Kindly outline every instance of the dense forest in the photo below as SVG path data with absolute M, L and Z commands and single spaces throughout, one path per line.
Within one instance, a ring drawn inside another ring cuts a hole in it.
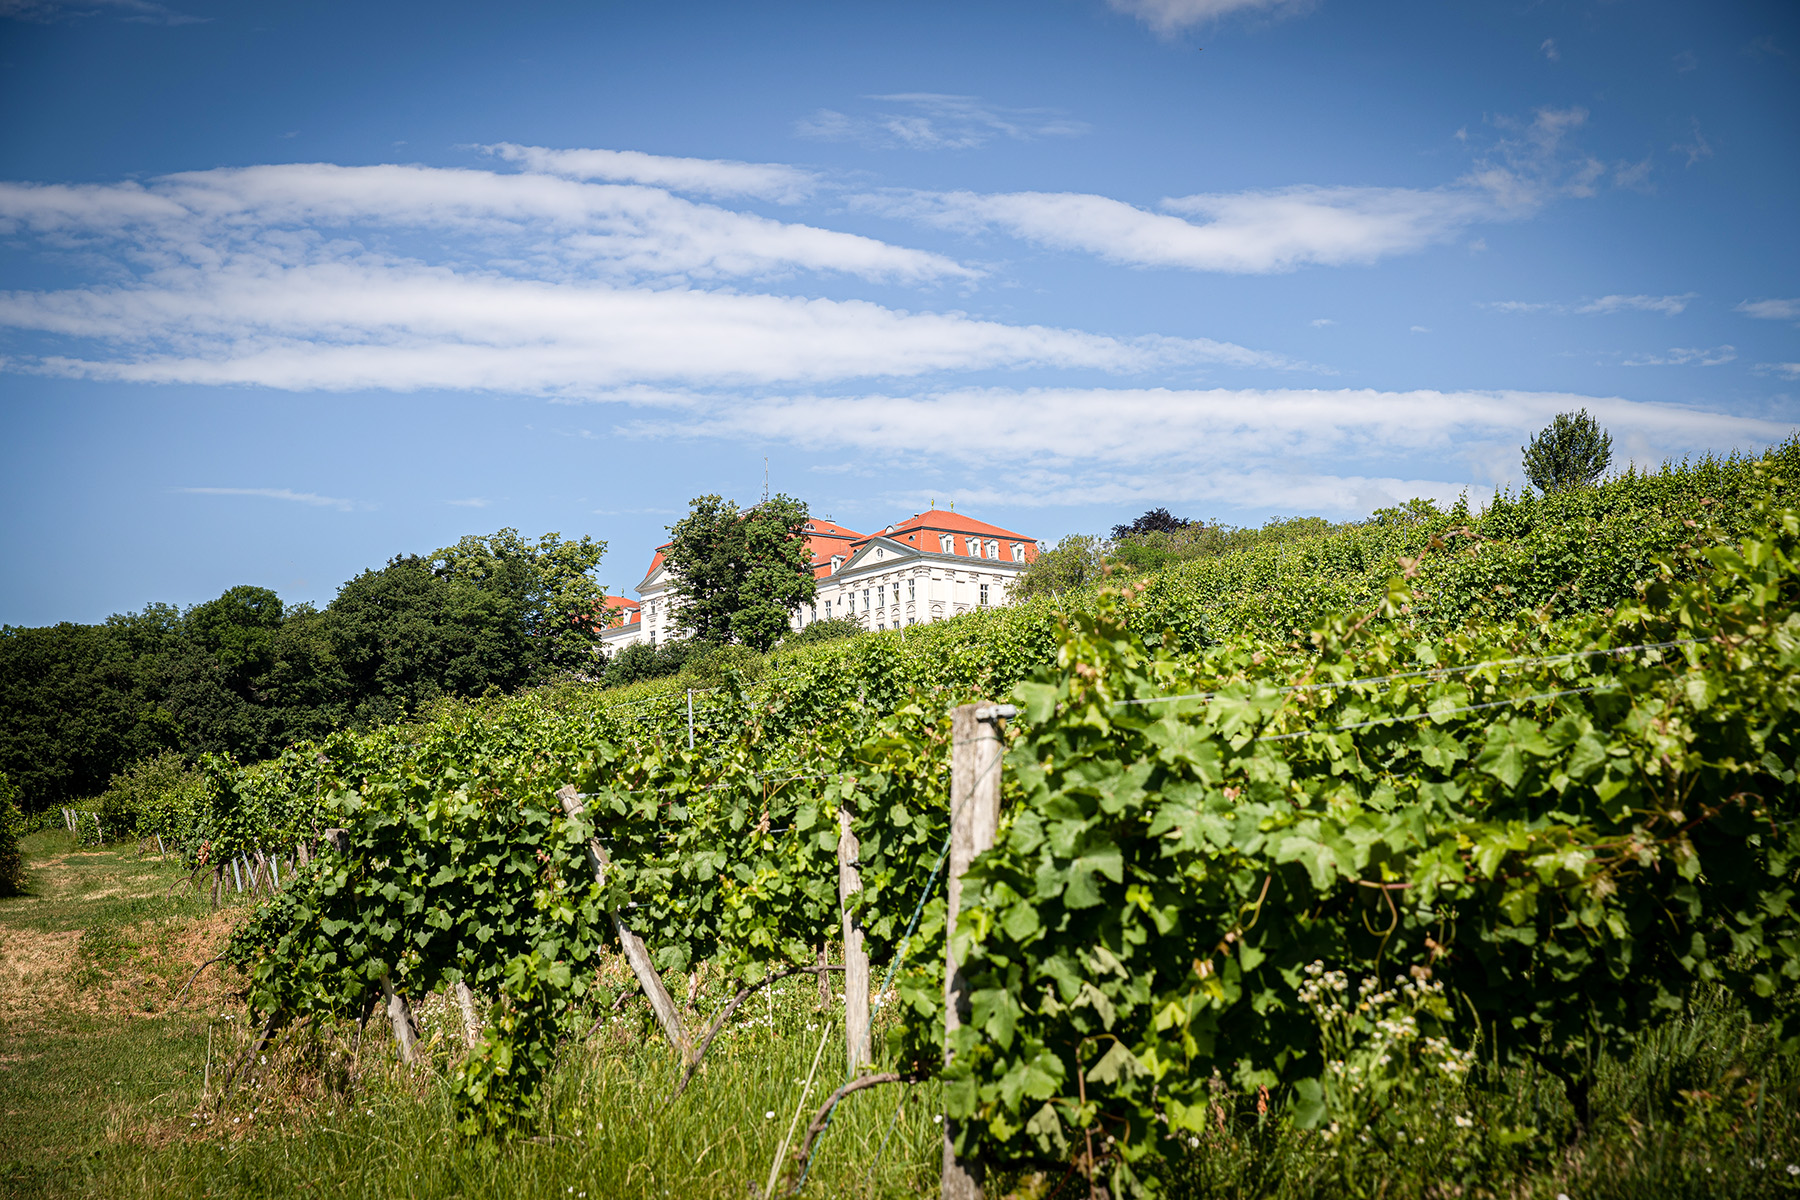
M 401 555 L 346 582 L 326 608 L 286 604 L 270 589 L 241 585 L 185 610 L 159 603 L 94 624 L 0 628 L 0 770 L 16 784 L 27 813 L 101 791 L 115 772 L 144 757 L 173 749 L 187 756 L 219 751 L 247 759 L 264 758 L 293 742 L 403 718 L 440 697 L 500 693 L 592 668 L 599 629 L 593 617 L 602 592 L 591 576 L 606 546 L 586 536 L 569 542 L 552 533 L 532 542 L 509 528 L 488 536 L 472 536 L 425 556 Z

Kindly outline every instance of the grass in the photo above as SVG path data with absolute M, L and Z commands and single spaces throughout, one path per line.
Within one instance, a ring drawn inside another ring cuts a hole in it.
M 397 1066 L 385 1022 L 295 1030 L 224 1092 L 223 1065 L 241 1054 L 250 1037 L 229 980 L 210 967 L 179 1005 L 176 994 L 197 965 L 213 955 L 243 907 L 211 912 L 175 869 L 120 847 L 73 851 L 67 833 L 53 830 L 26 838 L 28 894 L 0 901 L 0 1195 L 11 1197 L 504 1197 L 509 1200 L 599 1197 L 746 1197 L 758 1195 L 797 1110 L 822 1035 L 826 1044 L 805 1112 L 843 1078 L 834 1011 L 809 979 L 788 980 L 747 1004 L 681 1100 L 669 1103 L 676 1065 L 639 999 L 597 1011 L 593 1031 L 564 1049 L 536 1137 L 498 1145 L 457 1138 L 443 1077 L 458 1051 L 455 1015 L 439 997 L 418 1006 L 430 1064 L 409 1074 Z M 1800 1195 L 1800 1059 L 1744 1020 L 1729 996 L 1706 993 L 1638 1043 L 1597 1064 L 1592 1119 L 1582 1131 L 1558 1084 L 1526 1071 L 1479 1071 L 1471 1085 L 1432 1091 L 1351 1141 L 1300 1129 L 1225 1091 L 1206 1131 L 1160 1140 L 1169 1196 L 1234 1200 L 1350 1196 L 1629 1200 Z M 869 1198 L 935 1195 L 940 1149 L 935 1088 L 879 1087 L 848 1099 L 822 1144 L 804 1194 Z M 992 1176 L 989 1195 L 1080 1200 L 1086 1182 L 1067 1166 L 1042 1174 Z M 705 1013 L 724 1000 L 717 979 L 696 1000 Z

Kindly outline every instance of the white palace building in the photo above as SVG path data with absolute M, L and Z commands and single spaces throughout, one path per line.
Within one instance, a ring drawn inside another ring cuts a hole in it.
M 933 509 L 866 536 L 824 519 L 810 520 L 805 528 L 816 585 L 816 600 L 797 611 L 792 624 L 797 630 L 817 620 L 854 617 L 870 630 L 894 629 L 941 620 L 1005 602 L 1013 581 L 1038 555 L 1035 539 L 950 511 Z M 663 562 L 667 544 L 657 549 L 634 602 L 622 597 L 607 597 L 610 625 L 601 636 L 609 654 L 636 643 L 658 644 L 680 635 L 672 614 L 679 601 L 672 588 L 674 580 Z

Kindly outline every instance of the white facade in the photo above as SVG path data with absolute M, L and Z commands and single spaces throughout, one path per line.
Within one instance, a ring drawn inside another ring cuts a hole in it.
M 817 598 L 798 613 L 793 623 L 796 630 L 818 620 L 855 616 L 867 629 L 882 630 L 932 622 L 1005 603 L 1011 584 L 1027 566 L 1022 549 L 1016 561 L 1001 557 L 1012 546 L 989 538 L 967 538 L 980 543 L 981 556 L 936 550 L 922 551 L 885 536 L 876 536 L 828 576 L 817 581 Z
M 1035 542 L 985 525 L 980 529 L 925 528 L 916 520 L 868 538 L 857 537 L 858 545 L 815 565 L 816 597 L 797 611 L 791 623 L 796 630 L 819 620 L 855 617 L 869 630 L 888 630 L 938 621 L 1005 603 L 1015 580 L 1036 556 Z M 609 654 L 638 643 L 661 644 L 682 635 L 674 617 L 679 600 L 673 589 L 674 579 L 658 554 L 638 591 L 641 605 L 639 620 L 606 630 L 601 636 Z

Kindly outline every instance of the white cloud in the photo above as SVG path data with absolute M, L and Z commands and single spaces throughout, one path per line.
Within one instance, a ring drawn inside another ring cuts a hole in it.
M 1791 299 L 1767 299 L 1755 301 L 1745 301 L 1736 306 L 1734 310 L 1754 318 L 1772 320 L 1800 320 L 1800 297 Z
M 1412 325 L 1410 328 L 1410 332 L 1417 333 L 1427 333 L 1431 332 L 1429 328 L 1421 325 Z
M 1544 57 L 1553 62 L 1560 60 L 1560 54 L 1554 38 L 1546 38 L 1539 48 Z
M 1622 311 L 1643 311 L 1660 313 L 1666 316 L 1673 316 L 1682 313 L 1691 301 L 1697 297 L 1696 292 L 1677 295 L 1654 296 L 1644 295 L 1608 295 L 1579 306 L 1573 311 L 1586 314 L 1607 314 Z
M 1309 323 L 1314 327 L 1324 327 L 1334 325 L 1337 323 L 1335 319 L 1329 318 L 1316 318 Z
M 1800 362 L 1783 362 L 1781 363 L 1757 363 L 1753 369 L 1758 374 L 1772 374 L 1777 375 L 1789 381 L 1800 380 Z
M 1086 134 L 1090 126 L 1060 114 L 1057 110 L 1040 108 L 1012 108 L 990 104 L 978 96 L 935 93 L 901 93 L 864 97 L 889 107 L 883 111 L 855 116 L 831 109 L 821 109 L 794 124 L 796 135 L 817 140 L 854 141 L 878 147 L 929 150 L 978 148 L 998 138 L 1021 141 Z
M 1310 0 L 1108 0 L 1109 7 L 1138 18 L 1160 36 L 1169 37 L 1184 29 L 1235 13 L 1263 12 L 1273 15 L 1284 15 L 1310 8 Z
M 1680 315 L 1698 294 L 1691 293 L 1657 296 L 1612 294 L 1578 304 L 1548 302 L 1500 301 L 1479 305 L 1500 312 L 1517 313 L 1546 312 L 1560 314 L 1604 315 L 1627 311 L 1639 311 L 1660 313 L 1666 316 Z
M 1280 272 L 1310 265 L 1364 264 L 1452 240 L 1473 223 L 1519 219 L 1532 215 L 1557 196 L 1591 196 L 1607 167 L 1596 159 L 1567 155 L 1564 144 L 1570 132 L 1586 122 L 1585 109 L 1539 109 L 1530 122 L 1495 121 L 1504 133 L 1461 180 L 1440 188 L 1317 186 L 1193 195 L 1162 200 L 1159 211 L 1150 211 L 1110 197 L 1081 193 L 1022 192 L 989 194 L 968 191 L 889 193 L 853 198 L 857 206 L 962 232 L 993 229 L 1048 247 L 1087 252 L 1126 265 L 1240 273 Z
M 1766 446 L 1791 432 L 1784 424 L 1689 408 L 1563 393 L 1388 391 L 1368 389 L 1025 389 L 967 388 L 921 394 L 807 395 L 773 399 L 696 400 L 693 412 L 629 420 L 620 431 L 633 436 L 771 440 L 835 454 L 858 452 L 954 462 L 979 472 L 1004 472 L 1007 502 L 1047 505 L 1083 504 L 1158 495 L 1238 506 L 1356 513 L 1420 494 L 1448 501 L 1467 487 L 1475 498 L 1517 474 L 1520 443 L 1560 412 L 1584 407 L 1613 433 L 1620 454 L 1647 463 L 1699 449 Z M 1436 479 L 1397 474 L 1396 465 L 1428 459 L 1455 473 Z
M 929 193 L 865 198 L 860 203 L 890 214 L 969 233 L 988 226 L 1051 248 L 1084 251 L 1125 265 L 1243 273 L 1285 272 L 1301 266 L 1364 263 L 1445 240 L 1484 211 L 1480 200 L 1464 194 L 1387 188 L 1307 187 L 1280 190 L 1192 196 L 1163 201 L 1166 212 L 1150 212 L 1108 197 L 1076 193 Z
M 1623 359 L 1622 366 L 1696 365 L 1703 366 L 1723 365 L 1736 359 L 1735 346 L 1723 345 L 1712 349 L 1690 348 L 1672 348 L 1662 353 L 1651 353 Z
M 311 506 L 335 508 L 346 512 L 361 507 L 368 507 L 354 500 L 325 496 L 308 492 L 298 492 L 283 488 L 182 487 L 171 489 L 178 493 L 204 495 L 253 497 L 294 502 Z
M 576 179 L 631 182 L 720 197 L 747 196 L 787 203 L 796 203 L 815 191 L 819 180 L 812 173 L 787 165 L 651 155 L 643 152 L 602 149 L 556 149 L 500 143 L 479 148 L 533 172 Z
M 83 344 L 38 346 L 6 367 L 86 378 L 315 389 L 477 389 L 572 395 L 650 386 L 775 385 L 1025 367 L 1133 372 L 1204 365 L 1296 370 L 1306 364 L 1207 338 L 1111 337 L 1058 328 L 1009 324 L 959 312 L 909 311 L 855 299 L 823 299 L 697 285 L 812 270 L 915 285 L 977 276 L 952 259 L 867 238 L 688 201 L 656 187 L 480 170 L 294 164 L 186 173 L 138 183 L 70 186 L 0 183 L 0 232 L 79 253 L 69 260 L 101 265 L 104 277 L 85 286 L 0 292 L 0 325 Z
M 446 503 L 454 506 L 474 508 L 478 509 L 485 508 L 491 505 L 492 501 L 486 498 L 472 497 L 471 498 L 447 500 Z
M 977 273 L 947 258 L 851 234 L 779 221 L 679 198 L 664 190 L 639 185 L 595 184 L 544 175 L 394 165 L 351 167 L 313 162 L 165 175 L 149 184 L 43 185 L 0 183 L 0 232 L 22 230 L 64 240 L 124 239 L 138 259 L 158 265 L 176 261 L 219 263 L 241 248 L 284 262 L 367 253 L 362 242 L 344 240 L 376 230 L 433 229 L 487 240 L 465 249 L 485 259 L 528 263 L 538 274 L 590 277 L 596 269 L 622 275 L 706 279 L 814 270 L 903 282 L 973 278 Z
M 36 369 L 63 375 L 136 381 L 256 385 L 288 389 L 467 389 L 574 394 L 644 383 L 699 385 L 805 382 L 1028 366 L 1132 372 L 1196 363 L 1273 367 L 1297 365 L 1226 342 L 1153 337 L 1121 339 L 1050 327 L 1009 325 L 955 313 L 907 313 L 871 303 L 680 289 L 631 289 L 507 278 L 399 263 L 358 261 L 213 271 L 190 268 L 162 271 L 143 286 L 0 294 L 0 325 L 97 340 L 115 351 L 107 357 L 44 356 Z

